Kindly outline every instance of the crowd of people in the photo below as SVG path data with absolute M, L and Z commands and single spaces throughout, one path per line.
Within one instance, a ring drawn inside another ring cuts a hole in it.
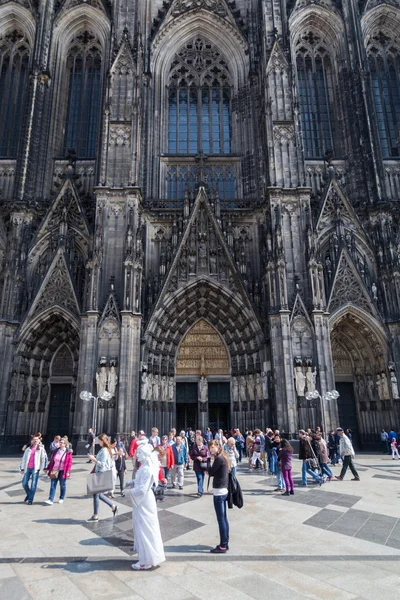
M 94 465 L 91 474 L 96 477 L 104 473 L 113 472 L 109 477 L 112 488 L 93 493 L 93 513 L 87 522 L 98 522 L 100 502 L 108 506 L 114 518 L 118 512 L 118 505 L 115 500 L 116 488 L 123 497 L 128 489 L 131 498 L 135 545 L 139 560 L 132 566 L 136 570 L 145 570 L 159 564 L 165 560 L 157 514 L 156 500 L 163 501 L 166 488 L 184 490 L 186 470 L 193 469 L 197 484 L 197 498 L 203 497 L 205 474 L 213 478 L 213 502 L 219 529 L 220 543 L 210 552 L 218 554 L 229 551 L 229 525 L 227 515 L 227 505 L 232 480 L 238 484 L 235 476 L 238 464 L 242 463 L 251 471 L 259 470 L 277 478 L 275 492 L 289 496 L 295 493 L 292 471 L 293 448 L 290 442 L 282 437 L 279 430 L 265 429 L 247 430 L 242 434 L 238 428 L 228 431 L 219 430 L 213 433 L 209 427 L 204 431 L 191 429 L 177 433 L 175 429 L 161 436 L 155 427 L 147 438 L 145 431 L 132 432 L 128 442 L 123 435 L 110 439 L 104 432 L 97 437 L 99 451 L 95 452 L 96 437 L 90 428 L 87 441 L 88 461 Z M 308 476 L 320 486 L 334 478 L 332 468 L 342 461 L 341 473 L 335 479 L 342 481 L 348 469 L 353 473 L 353 481 L 360 481 L 353 459 L 355 455 L 350 430 L 330 431 L 326 439 L 318 426 L 315 430 L 299 430 L 299 458 L 302 462 L 301 485 L 308 486 Z M 67 436 L 55 436 L 50 446 L 48 455 L 44 447 L 41 434 L 37 432 L 25 448 L 20 468 L 23 477 L 22 484 L 26 492 L 25 503 L 33 503 L 40 471 L 44 469 L 50 480 L 49 498 L 44 502 L 49 506 L 54 503 L 58 483 L 60 490 L 59 503 L 63 503 L 66 497 L 66 486 L 72 470 L 72 448 Z M 389 447 L 397 453 L 397 435 L 391 432 L 385 440 L 385 450 Z M 132 478 L 125 484 L 129 463 L 132 469 Z

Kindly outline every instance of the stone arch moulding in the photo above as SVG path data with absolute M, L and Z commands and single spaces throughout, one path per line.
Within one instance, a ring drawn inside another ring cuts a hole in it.
M 247 43 L 239 31 L 225 20 L 207 11 L 198 11 L 186 13 L 171 21 L 160 29 L 152 44 L 151 72 L 158 74 L 162 81 L 166 80 L 174 57 L 176 52 L 196 35 L 201 35 L 219 48 L 227 61 L 232 75 L 232 79 L 237 87 L 244 85 L 249 69 L 249 64 Z
M 32 50 L 34 46 L 36 27 L 35 19 L 30 11 L 16 2 L 10 2 L 1 6 L 0 7 L 0 35 L 2 35 L 8 31 L 15 28 L 21 30 L 26 33 L 31 48 Z
M 177 351 L 182 339 L 190 328 L 200 319 L 208 321 L 222 337 L 228 350 L 232 366 L 232 375 L 250 373 L 261 371 L 264 349 L 264 338 L 259 324 L 254 316 L 238 296 L 227 290 L 222 286 L 205 279 L 201 279 L 181 289 L 162 303 L 152 316 L 145 334 L 144 360 L 148 365 L 149 371 L 169 373 L 170 377 L 175 374 L 175 362 Z
M 74 370 L 74 356 L 67 343 L 63 342 L 54 353 L 50 365 L 50 372 L 52 378 L 57 377 L 72 377 Z
M 396 7 L 386 4 L 381 4 L 369 10 L 361 17 L 361 26 L 364 37 L 364 41 L 367 46 L 370 37 L 376 29 L 380 29 L 385 33 L 386 33 L 393 39 L 399 39 L 400 35 L 400 10 Z
M 61 51 L 67 47 L 77 33 L 88 28 L 94 28 L 99 37 L 102 44 L 103 53 L 105 53 L 108 47 L 108 42 L 111 28 L 109 20 L 105 13 L 100 10 L 95 8 L 87 3 L 74 7 L 57 17 L 55 21 L 54 42 L 54 47 Z
M 189 328 L 186 333 L 182 338 L 177 350 L 176 359 L 176 377 L 193 376 L 201 376 L 204 372 L 207 377 L 212 376 L 229 376 L 231 371 L 229 351 L 223 338 L 216 328 L 208 322 L 206 318 L 201 318 Z
M 329 324 L 331 339 L 335 328 L 344 319 L 350 317 L 354 320 L 359 321 L 371 333 L 371 338 L 368 338 L 368 343 L 372 349 L 374 344 L 379 344 L 383 354 L 382 359 L 386 365 L 387 364 L 388 358 L 388 336 L 382 325 L 372 316 L 365 311 L 353 305 L 345 305 L 329 317 Z
M 292 43 L 292 53 L 294 53 L 298 42 L 301 35 L 310 29 L 321 34 L 324 39 L 324 44 L 337 55 L 344 49 L 343 39 L 344 33 L 344 25 L 340 16 L 334 11 L 322 6 L 311 5 L 304 8 L 294 11 L 289 19 L 289 26 Z

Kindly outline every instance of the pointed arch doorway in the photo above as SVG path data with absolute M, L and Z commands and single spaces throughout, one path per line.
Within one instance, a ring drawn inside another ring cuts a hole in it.
M 203 430 L 209 425 L 213 431 L 219 428 L 229 429 L 231 421 L 230 378 L 230 364 L 228 352 L 221 336 L 215 328 L 204 319 L 200 319 L 189 330 L 184 337 L 179 348 L 176 363 L 176 420 L 178 429 L 186 429 L 190 427 L 199 428 Z M 201 392 L 201 385 L 205 386 L 206 391 Z

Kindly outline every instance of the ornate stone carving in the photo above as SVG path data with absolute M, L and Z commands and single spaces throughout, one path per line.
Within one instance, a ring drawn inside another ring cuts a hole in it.
M 230 374 L 228 353 L 219 334 L 210 324 L 203 320 L 199 320 L 189 331 L 186 335 L 180 347 L 176 367 L 176 375 L 200 375 L 202 371 L 202 365 L 205 365 L 206 375 L 228 375 Z
M 131 124 L 129 123 L 122 124 L 117 122 L 116 124 L 110 123 L 109 140 L 109 146 L 123 146 L 130 145 L 131 135 Z
M 73 286 L 65 260 L 63 251 L 59 250 L 58 255 L 56 256 L 52 266 L 35 302 L 34 307 L 34 315 L 51 306 L 59 305 L 75 313 L 79 311 Z
M 227 8 L 224 0 L 175 0 L 175 1 L 172 7 L 171 12 L 174 17 L 178 16 L 183 13 L 192 10 L 199 10 L 204 9 L 217 14 L 222 17 L 227 17 Z
M 356 271 L 347 253 L 343 250 L 336 273 L 334 285 L 331 294 L 328 309 L 331 313 L 347 303 L 351 303 L 364 309 L 369 313 L 374 313 L 371 307 L 371 301 L 359 277 L 357 276 Z

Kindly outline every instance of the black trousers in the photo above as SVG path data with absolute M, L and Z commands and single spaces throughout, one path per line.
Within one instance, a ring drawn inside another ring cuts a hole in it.
M 354 464 L 352 456 L 348 455 L 350 456 L 344 456 L 343 459 L 343 464 L 342 469 L 340 475 L 341 478 L 345 478 L 344 477 L 349 467 L 352 473 L 355 478 L 359 479 L 359 476 Z
M 125 472 L 123 471 L 118 471 L 117 474 L 119 479 L 120 485 L 120 491 L 122 494 L 124 487 L 124 476 Z

